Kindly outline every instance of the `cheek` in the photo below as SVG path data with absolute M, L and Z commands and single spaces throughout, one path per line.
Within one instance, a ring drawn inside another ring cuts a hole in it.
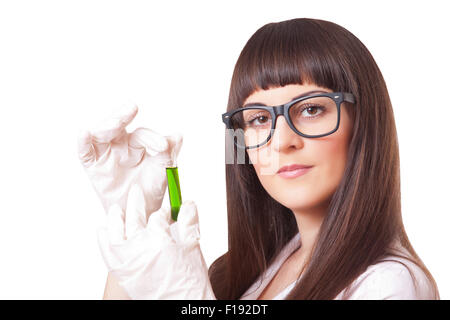
M 334 192 L 338 185 L 342 179 L 347 159 L 347 146 L 345 142 L 338 138 L 336 138 L 317 145 L 316 151 L 319 168 L 317 172 L 318 176 L 317 179 L 318 183 L 322 184 L 328 191 L 330 193 Z
M 347 161 L 348 149 L 349 148 L 352 131 L 352 123 L 349 118 L 345 110 L 342 114 L 342 121 L 339 129 L 335 134 L 330 136 L 329 141 L 326 141 L 316 152 L 321 155 L 324 164 L 324 169 L 325 179 L 327 176 L 331 179 L 330 183 L 336 188 L 342 179 L 345 169 Z
M 268 153 L 255 150 L 249 150 L 248 155 L 254 167 L 260 182 L 267 192 L 277 201 L 289 208 L 312 207 L 329 200 L 337 188 L 342 179 L 347 161 L 347 157 L 349 142 L 351 135 L 351 126 L 349 126 L 348 118 L 344 118 L 342 122 L 340 128 L 335 134 L 321 138 L 315 139 L 305 139 L 303 148 L 296 150 L 296 156 L 289 159 L 295 159 L 300 163 L 303 161 L 313 164 L 314 168 L 307 174 L 301 177 L 294 179 L 283 179 L 274 174 L 263 174 L 271 171 L 266 168 L 271 168 L 275 158 Z M 279 158 L 287 155 L 277 154 Z
M 257 150 L 249 150 L 247 151 L 249 158 L 255 169 L 258 176 L 264 178 L 264 176 L 273 176 L 275 172 L 279 169 L 280 165 L 280 157 L 279 153 L 275 152 L 268 147 L 264 147 Z
M 348 149 L 350 141 L 352 129 L 347 117 L 344 116 L 340 129 L 335 134 L 331 135 L 326 139 L 317 141 L 317 144 L 311 145 L 312 150 L 317 156 L 317 163 L 320 167 L 320 170 L 317 170 L 318 177 L 317 178 L 318 183 L 325 189 L 324 192 L 331 196 L 337 188 L 343 177 L 347 161 Z

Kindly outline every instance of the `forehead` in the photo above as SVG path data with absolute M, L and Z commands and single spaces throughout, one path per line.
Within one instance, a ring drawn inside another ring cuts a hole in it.
M 328 88 L 321 87 L 314 84 L 306 84 L 302 85 L 296 84 L 292 84 L 281 87 L 275 87 L 264 90 L 260 89 L 255 91 L 244 101 L 243 105 L 250 103 L 262 103 L 268 105 L 277 105 L 285 103 L 290 100 L 294 97 L 306 92 L 314 90 L 322 90 L 328 92 L 332 92 L 332 90 Z

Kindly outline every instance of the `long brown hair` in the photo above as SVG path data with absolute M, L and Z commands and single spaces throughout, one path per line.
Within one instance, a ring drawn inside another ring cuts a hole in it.
M 227 111 L 240 107 L 248 96 L 256 90 L 293 84 L 311 83 L 334 90 L 353 93 L 357 103 L 348 109 L 353 120 L 353 131 L 344 175 L 328 206 L 328 212 L 322 223 L 312 254 L 300 280 L 286 299 L 332 299 L 371 265 L 390 254 L 400 256 L 391 250 L 390 244 L 397 238 L 411 255 L 410 259 L 422 269 L 433 285 L 436 298 L 439 299 L 438 288 L 431 274 L 414 250 L 404 229 L 401 212 L 399 151 L 393 111 L 385 81 L 373 57 L 361 41 L 346 29 L 332 22 L 317 19 L 299 18 L 264 25 L 255 32 L 245 45 L 236 63 L 231 83 Z M 246 164 L 226 164 L 226 179 L 228 222 L 228 252 L 216 260 L 209 269 L 211 283 L 217 299 L 238 299 L 270 264 L 283 247 L 299 231 L 292 211 L 271 198 L 262 186 L 246 153 Z

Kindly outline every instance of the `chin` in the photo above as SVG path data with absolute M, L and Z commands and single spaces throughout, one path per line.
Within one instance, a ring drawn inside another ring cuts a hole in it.
M 273 197 L 275 200 L 284 206 L 292 210 L 300 210 L 302 209 L 314 207 L 316 205 L 316 201 L 312 201 L 311 197 L 307 197 L 305 200 L 302 196 L 290 197 L 286 197 L 286 195 L 283 196 Z

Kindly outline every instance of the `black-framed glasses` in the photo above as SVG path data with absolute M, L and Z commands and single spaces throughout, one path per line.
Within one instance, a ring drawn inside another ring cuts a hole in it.
M 299 135 L 308 138 L 316 138 L 325 136 L 334 133 L 339 128 L 340 118 L 341 103 L 345 101 L 354 104 L 356 99 L 353 94 L 346 92 L 333 92 L 329 93 L 321 93 L 302 97 L 285 104 L 277 106 L 252 106 L 236 109 L 222 114 L 222 120 L 225 124 L 228 132 L 233 136 L 233 140 L 237 147 L 248 149 L 260 147 L 268 142 L 271 138 L 275 129 L 277 116 L 282 115 L 284 116 L 290 128 Z

